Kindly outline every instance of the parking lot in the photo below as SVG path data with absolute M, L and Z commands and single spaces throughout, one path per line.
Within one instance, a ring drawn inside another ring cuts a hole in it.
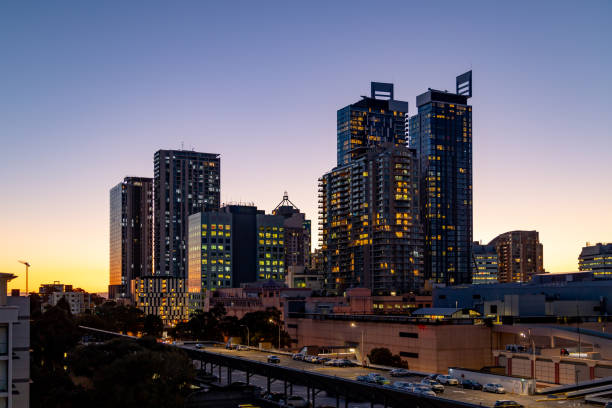
M 591 406 L 582 400 L 537 401 L 544 398 L 540 396 L 524 396 L 512 394 L 495 394 L 476 390 L 464 389 L 459 386 L 446 386 L 440 397 L 492 407 L 496 401 L 504 399 L 517 401 L 526 407 L 553 407 L 564 408 L 586 406 Z M 288 367 L 331 375 L 355 380 L 359 376 L 363 376 L 372 373 L 380 373 L 391 381 L 402 381 L 414 383 L 420 382 L 424 377 L 419 375 L 414 375 L 398 378 L 392 378 L 386 371 L 359 367 L 336 367 L 310 363 L 292 359 L 290 355 L 278 354 L 273 354 L 278 356 L 280 360 L 279 364 Z M 273 353 L 254 350 L 228 350 L 222 347 L 211 347 L 205 347 L 205 351 L 236 356 L 256 361 L 267 362 L 267 357 Z M 335 406 L 336 399 L 327 397 L 322 393 L 317 396 L 317 407 L 326 405 Z M 252 377 L 250 382 L 265 389 L 267 383 L 263 377 Z M 275 381 L 270 389 L 274 392 L 283 392 L 283 384 Z M 294 395 L 306 396 L 306 390 L 302 387 L 295 386 Z M 246 381 L 246 376 L 242 373 L 236 373 L 232 376 L 234 381 Z M 370 403 L 352 403 L 348 406 L 356 408 L 370 407 Z

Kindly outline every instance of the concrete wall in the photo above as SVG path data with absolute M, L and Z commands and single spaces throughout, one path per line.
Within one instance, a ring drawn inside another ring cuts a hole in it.
M 292 338 L 297 340 L 296 347 L 309 346 L 342 346 L 352 343 L 359 349 L 363 330 L 366 355 L 374 348 L 383 347 L 389 348 L 393 354 L 400 354 L 408 364 L 410 369 L 427 372 L 446 373 L 449 367 L 459 367 L 478 369 L 493 363 L 491 348 L 491 329 L 482 326 L 434 324 L 409 324 L 384 322 L 355 322 L 355 327 L 351 327 L 351 321 L 326 319 L 288 318 L 286 327 Z
M 474 372 L 466 370 L 456 369 L 454 368 L 449 371 L 449 375 L 460 380 L 465 379 L 476 381 L 483 385 L 489 383 L 501 384 L 507 392 L 524 395 L 529 394 L 532 387 L 532 382 L 524 378 L 516 378 L 483 373 Z

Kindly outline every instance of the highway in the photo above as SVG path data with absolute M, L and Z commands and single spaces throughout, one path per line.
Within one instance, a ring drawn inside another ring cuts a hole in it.
M 549 407 L 566 408 L 582 406 L 586 407 L 591 406 L 582 400 L 540 401 L 543 396 L 524 396 L 512 394 L 501 395 L 488 393 L 476 390 L 463 389 L 456 386 L 445 386 L 445 390 L 441 397 L 469 403 L 492 407 L 497 400 L 514 400 L 527 407 Z M 290 356 L 277 354 L 280 358 L 280 365 L 287 367 L 325 374 L 354 380 L 359 375 L 363 375 L 373 372 L 381 373 L 392 381 L 420 382 L 423 377 L 414 375 L 409 377 L 393 378 L 383 371 L 369 369 L 361 367 L 332 367 L 293 360 Z M 256 361 L 266 362 L 267 356 L 273 353 L 254 350 L 228 350 L 220 346 L 205 346 L 204 350 L 220 354 L 230 355 Z M 336 398 L 327 397 L 323 392 L 316 397 L 316 407 L 335 406 Z M 254 376 L 250 378 L 252 383 L 266 389 L 266 381 L 264 377 Z M 232 381 L 246 382 L 245 373 L 235 372 L 232 376 Z M 306 388 L 295 386 L 292 394 L 306 397 Z M 272 392 L 283 392 L 283 384 L 279 382 L 274 382 L 271 387 Z M 351 403 L 348 407 L 359 408 L 372 407 L 369 403 Z M 185 348 L 195 348 L 195 345 L 184 345 Z M 223 375 L 222 383 L 227 380 Z M 373 405 L 378 408 L 383 405 Z

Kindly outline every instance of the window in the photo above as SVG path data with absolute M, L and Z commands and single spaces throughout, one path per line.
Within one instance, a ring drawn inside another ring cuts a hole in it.
M 399 336 L 401 337 L 412 338 L 418 338 L 418 333 L 408 332 L 399 332 Z
M 418 353 L 410 352 L 406 352 L 400 351 L 400 353 L 399 353 L 401 357 L 416 358 L 420 357 L 419 356 Z

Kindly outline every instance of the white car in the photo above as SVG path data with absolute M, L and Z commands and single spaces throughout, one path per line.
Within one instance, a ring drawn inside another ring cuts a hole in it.
M 501 384 L 489 383 L 484 385 L 482 390 L 486 392 L 496 393 L 500 394 L 504 394 L 505 390 Z
M 447 385 L 457 385 L 459 384 L 458 380 L 448 375 L 438 375 L 435 380 L 442 384 Z

